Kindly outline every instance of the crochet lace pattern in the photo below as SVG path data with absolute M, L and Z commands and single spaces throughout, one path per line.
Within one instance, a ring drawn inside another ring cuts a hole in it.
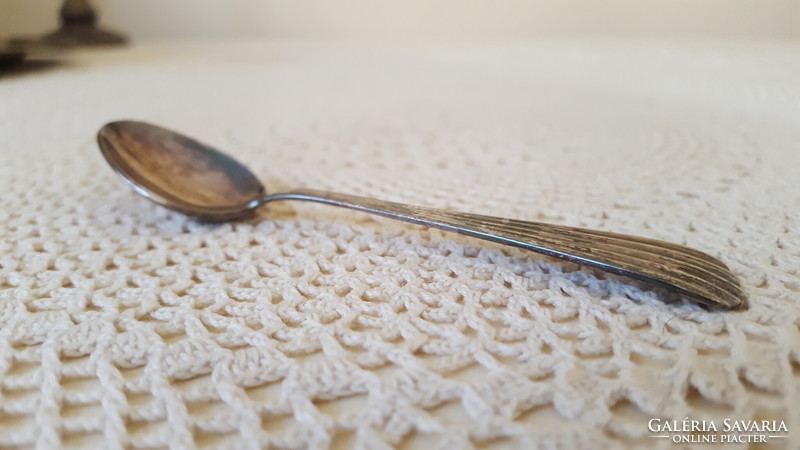
M 61 63 L 0 75 L 0 447 L 43 448 L 388 448 L 560 448 L 677 447 L 669 440 L 652 439 L 649 419 L 783 420 L 790 433 L 774 445 L 800 446 L 800 156 L 800 48 L 795 44 L 651 44 L 619 42 L 555 42 L 460 45 L 275 44 L 151 45 L 73 53 Z M 199 223 L 138 198 L 104 164 L 93 135 L 107 120 L 141 119 L 173 128 L 216 146 L 252 167 L 270 190 L 307 187 L 490 215 L 601 229 L 682 243 L 718 257 L 738 275 L 749 298 L 749 309 L 731 312 L 709 311 L 647 285 L 523 251 L 331 207 L 293 202 L 268 205 L 250 220 L 215 225 Z

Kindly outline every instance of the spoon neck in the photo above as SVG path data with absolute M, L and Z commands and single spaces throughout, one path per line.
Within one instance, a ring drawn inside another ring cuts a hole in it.
M 334 193 L 325 191 L 308 189 L 298 189 L 290 191 L 266 194 L 259 200 L 259 206 L 270 202 L 277 201 L 290 200 L 311 201 L 320 203 L 333 204 L 337 203 L 335 199 L 338 195 Z
M 290 191 L 264 195 L 261 200 L 260 204 L 283 200 L 294 200 L 307 201 L 350 209 L 415 223 L 422 223 L 413 217 L 412 211 L 415 207 L 360 196 L 308 189 L 299 189 Z

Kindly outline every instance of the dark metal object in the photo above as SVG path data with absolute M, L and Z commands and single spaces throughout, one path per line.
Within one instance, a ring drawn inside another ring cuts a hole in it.
M 0 68 L 2 68 L 19 64 L 23 62 L 27 56 L 27 52 L 21 48 L 4 44 L 5 43 L 0 42 Z
M 98 45 L 117 45 L 124 44 L 127 39 L 120 34 L 97 27 L 97 16 L 88 0 L 65 0 L 60 11 L 61 27 L 57 30 L 41 38 L 41 42 L 46 45 L 61 47 L 91 46 Z
M 123 121 L 106 124 L 98 133 L 98 142 L 104 156 L 113 169 L 140 194 L 161 205 L 201 219 L 214 221 L 234 219 L 248 214 L 265 203 L 280 200 L 303 200 L 343 207 L 416 224 L 423 225 L 525 249 L 633 278 L 677 292 L 700 304 L 733 309 L 744 305 L 746 299 L 737 279 L 722 262 L 702 252 L 679 245 L 650 239 L 571 227 L 441 210 L 315 190 L 299 190 L 268 195 L 260 182 L 246 167 L 228 156 L 195 140 L 166 129 L 140 122 Z

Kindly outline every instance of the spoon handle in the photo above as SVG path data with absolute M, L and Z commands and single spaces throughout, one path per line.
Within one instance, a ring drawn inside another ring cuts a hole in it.
M 297 190 L 268 195 L 263 198 L 262 203 L 281 200 L 302 200 L 343 207 L 416 224 L 423 225 L 524 249 L 633 278 L 677 292 L 705 305 L 736 309 L 744 304 L 745 296 L 735 275 L 720 261 L 702 252 L 672 243 L 644 238 L 572 227 L 442 210 L 434 208 L 408 205 L 363 197 L 315 190 Z

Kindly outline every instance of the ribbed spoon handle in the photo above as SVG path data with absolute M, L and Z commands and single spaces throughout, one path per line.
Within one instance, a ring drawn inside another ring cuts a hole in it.
M 263 198 L 262 203 L 281 200 L 303 200 L 338 206 L 412 223 L 436 228 L 528 250 L 621 275 L 627 276 L 680 293 L 699 303 L 731 309 L 742 306 L 746 298 L 736 277 L 721 261 L 702 252 L 672 243 L 632 236 L 550 224 L 447 211 L 434 208 L 415 206 L 357 196 L 314 190 L 297 190 L 268 195 Z

